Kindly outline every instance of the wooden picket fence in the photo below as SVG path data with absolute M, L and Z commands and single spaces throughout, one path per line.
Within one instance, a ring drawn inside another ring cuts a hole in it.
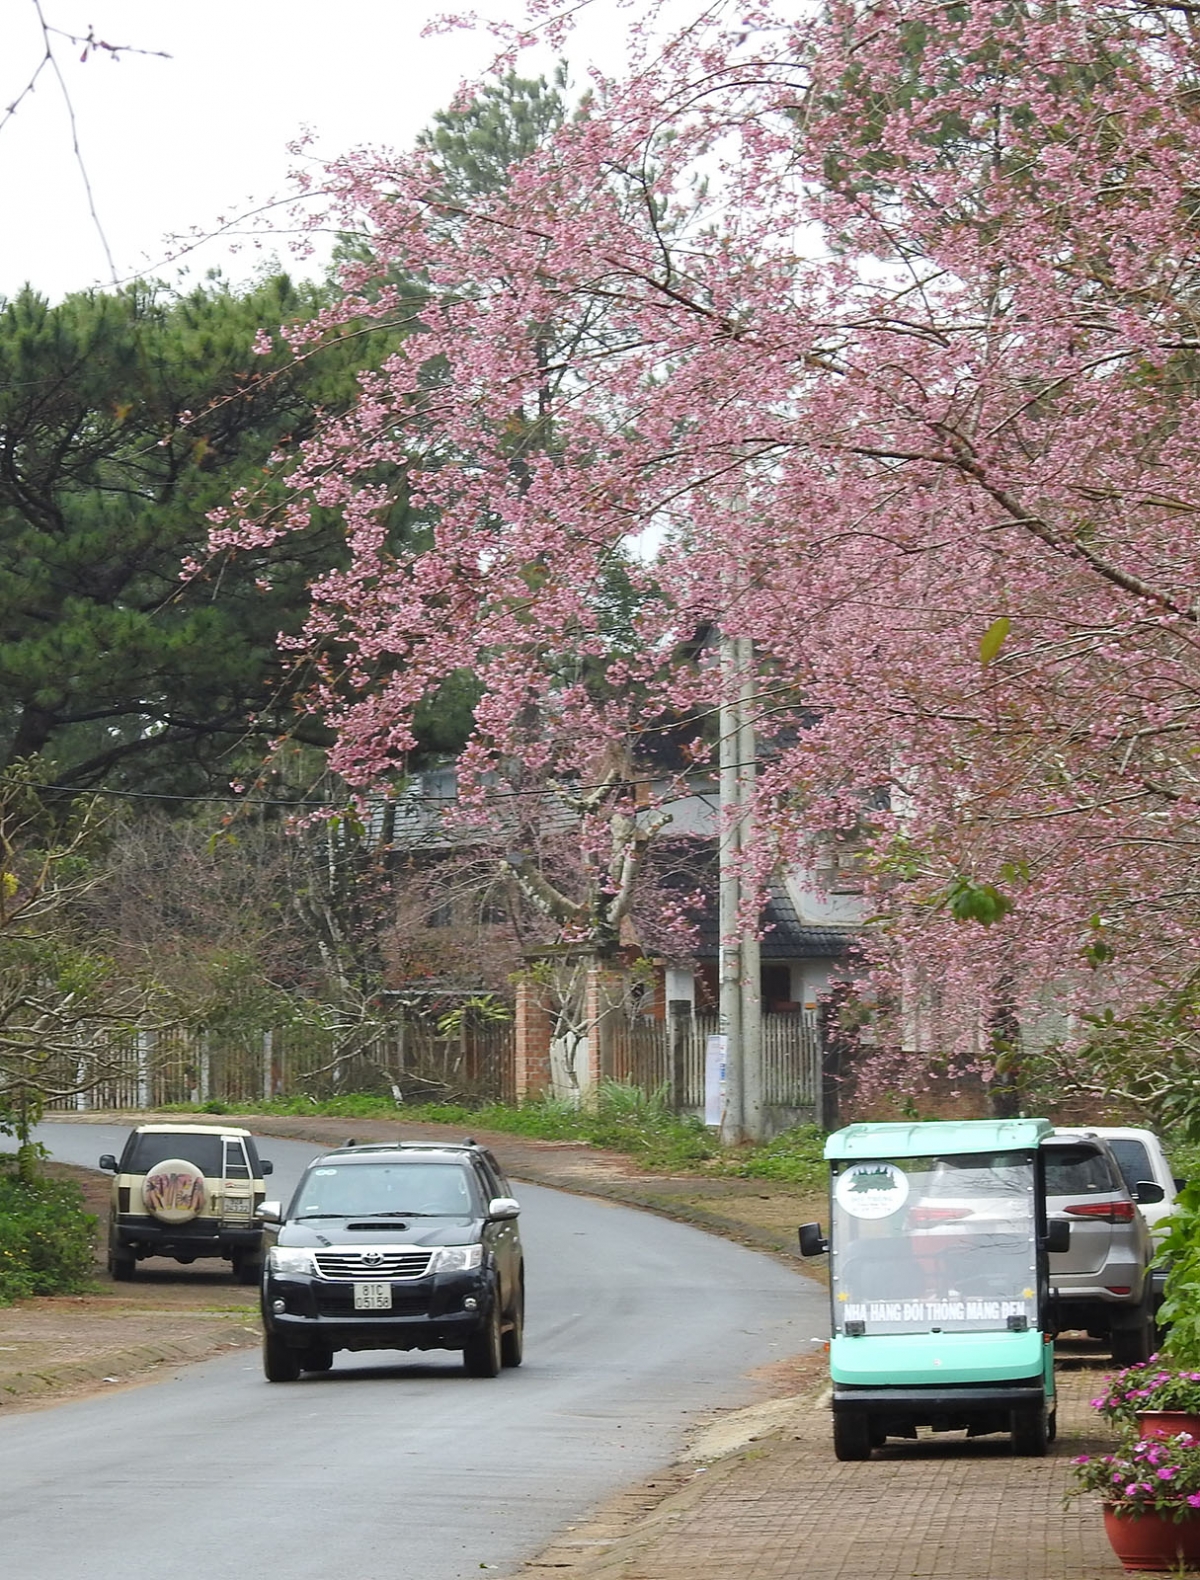
M 618 1022 L 611 1033 L 610 1054 L 613 1077 L 650 1093 L 664 1091 L 676 1112 L 703 1111 L 705 1100 L 705 1063 L 708 1038 L 720 1030 L 716 1014 L 698 1014 L 667 1022 L 647 1018 Z M 818 1118 L 820 1114 L 822 1058 L 820 1036 L 816 1012 L 804 1010 L 762 1015 L 763 1101 L 767 1107 Z
M 320 1100 L 347 1093 L 379 1093 L 403 1102 L 444 1099 L 512 1102 L 516 1096 L 512 1025 L 493 1024 L 442 1037 L 430 1021 L 398 1021 L 360 1046 L 339 1052 L 331 1035 L 309 1027 L 290 1027 L 250 1037 L 225 1038 L 180 1028 L 134 1034 L 90 1044 L 76 1059 L 44 1072 L 45 1086 L 66 1091 L 78 1085 L 85 1088 L 48 1102 L 51 1110 L 148 1109 L 170 1104 L 219 1102 L 233 1108 L 248 1100 L 301 1095 Z
M 150 1109 L 170 1104 L 218 1102 L 231 1108 L 264 1098 L 307 1096 L 317 1101 L 349 1093 L 389 1094 L 399 1103 L 441 1099 L 515 1102 L 515 1033 L 511 1023 L 492 1023 L 442 1037 L 431 1020 L 398 1020 L 359 1047 L 338 1051 L 331 1035 L 310 1027 L 288 1027 L 252 1037 L 224 1038 L 179 1028 L 130 1035 L 90 1045 L 75 1059 L 43 1072 L 46 1086 L 69 1094 L 48 1101 L 50 1110 Z M 699 1014 L 670 1021 L 618 1017 L 608 1034 L 610 1075 L 650 1095 L 661 1094 L 676 1112 L 703 1112 L 705 1099 L 705 1060 L 708 1038 L 719 1030 L 716 1015 Z M 821 1044 L 815 1015 L 808 1011 L 763 1015 L 763 1094 L 765 1106 L 791 1117 L 819 1117 L 821 1098 Z

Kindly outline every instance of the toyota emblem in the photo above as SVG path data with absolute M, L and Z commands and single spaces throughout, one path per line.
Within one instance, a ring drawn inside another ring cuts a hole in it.
M 377 1266 L 384 1261 L 384 1253 L 379 1250 L 369 1250 L 363 1253 L 362 1259 L 365 1264 L 371 1266 Z

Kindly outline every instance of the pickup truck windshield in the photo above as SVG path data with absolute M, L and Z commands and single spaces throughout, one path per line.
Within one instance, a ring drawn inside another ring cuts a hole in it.
M 425 1162 L 411 1163 L 382 1163 L 322 1164 L 311 1169 L 304 1178 L 288 1215 L 293 1218 L 438 1216 L 467 1217 L 478 1211 L 467 1169 L 456 1163 Z
M 978 1331 L 1033 1328 L 1037 1325 L 1035 1165 L 1033 1153 L 999 1153 L 846 1161 L 837 1164 L 833 1185 L 832 1277 L 835 1331 L 849 1334 Z

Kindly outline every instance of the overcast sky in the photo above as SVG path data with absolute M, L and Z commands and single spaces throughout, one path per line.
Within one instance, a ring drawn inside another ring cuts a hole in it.
M 96 56 L 81 63 L 79 49 L 60 39 L 57 54 L 75 111 L 76 130 L 98 214 L 119 276 L 148 273 L 177 278 L 166 236 L 215 227 L 218 219 L 284 192 L 292 161 L 286 146 L 306 126 L 315 131 L 319 153 L 333 155 L 363 144 L 403 147 L 450 101 L 460 81 L 484 71 L 495 50 L 494 40 L 465 34 L 422 39 L 424 23 L 452 7 L 448 0 L 166 0 L 41 0 L 42 15 L 57 28 L 83 35 L 92 23 L 99 38 L 169 55 Z M 27 281 L 54 301 L 69 291 L 112 280 L 72 145 L 72 128 L 62 90 L 49 70 L 0 131 L 0 296 L 10 296 Z M 29 80 L 44 52 L 34 0 L 0 0 L 0 106 L 10 105 Z M 612 70 L 620 65 L 618 26 L 600 11 L 570 52 L 575 77 L 590 57 Z M 212 244 L 186 259 L 192 279 L 215 263 L 235 279 L 248 278 L 271 252 L 249 248 L 235 255 Z M 523 16 L 522 0 L 475 0 L 475 9 L 493 16 Z M 530 57 L 521 68 L 529 74 L 550 64 L 549 57 Z M 283 266 L 291 266 L 283 240 L 276 249 Z

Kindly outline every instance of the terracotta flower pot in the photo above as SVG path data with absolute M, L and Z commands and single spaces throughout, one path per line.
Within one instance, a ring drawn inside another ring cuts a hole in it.
M 1179 1411 L 1146 1411 L 1138 1413 L 1138 1434 L 1140 1439 L 1157 1439 L 1173 1437 L 1187 1432 L 1200 1443 L 1200 1415 Z
M 1166 1516 L 1151 1512 L 1136 1514 L 1105 1506 L 1103 1513 L 1106 1533 L 1116 1556 L 1126 1570 L 1164 1571 L 1175 1568 L 1182 1562 L 1187 1567 L 1200 1567 L 1200 1519 L 1190 1515 L 1177 1524 Z

